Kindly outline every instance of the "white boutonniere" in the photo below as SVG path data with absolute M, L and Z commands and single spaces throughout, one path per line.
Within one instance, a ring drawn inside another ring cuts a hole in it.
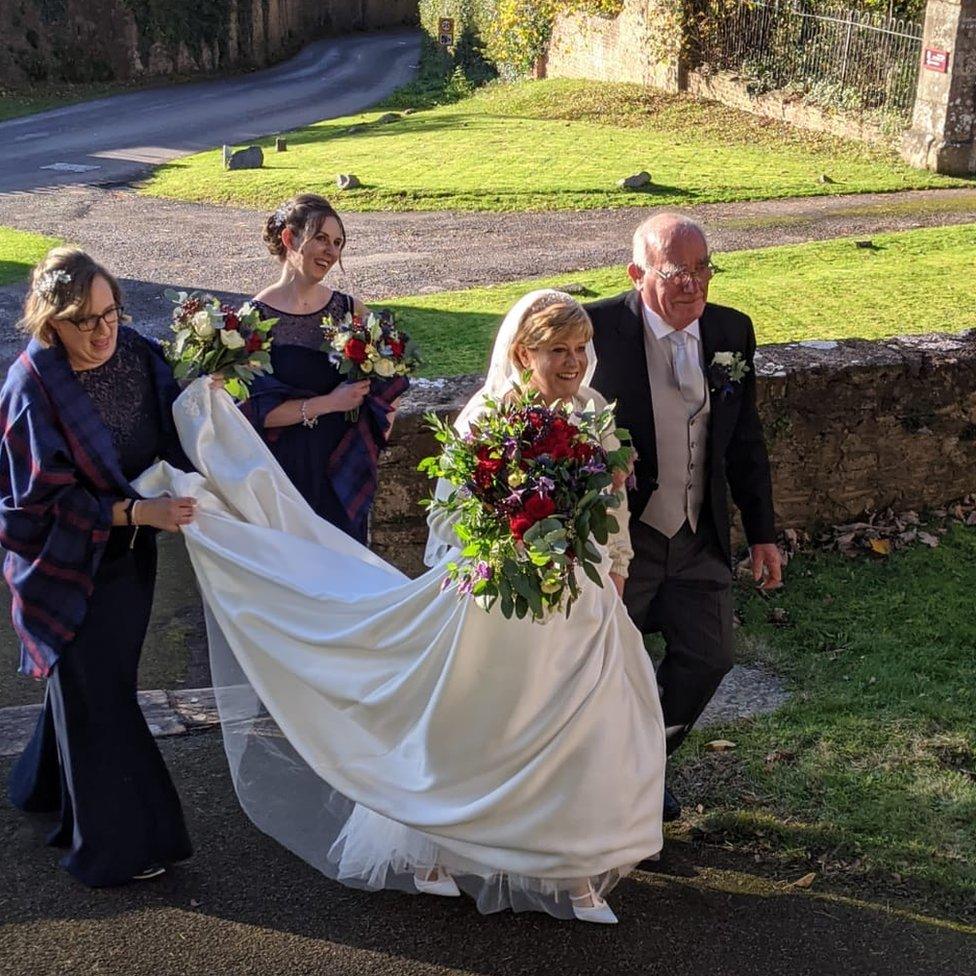
M 709 384 L 712 392 L 721 394 L 722 399 L 726 399 L 734 393 L 736 385 L 741 382 L 749 371 L 750 367 L 744 356 L 738 351 L 723 351 L 715 353 L 708 371 Z

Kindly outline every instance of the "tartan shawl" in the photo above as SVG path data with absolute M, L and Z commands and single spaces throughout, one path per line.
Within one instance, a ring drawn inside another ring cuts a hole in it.
M 10 368 L 0 394 L 0 543 L 7 552 L 3 572 L 12 593 L 12 623 L 21 643 L 20 672 L 35 677 L 49 676 L 63 648 L 73 640 L 84 619 L 95 576 L 111 529 L 113 503 L 124 497 L 139 497 L 122 473 L 114 443 L 96 408 L 74 375 L 61 345 L 44 346 L 34 339 Z M 178 445 L 171 405 L 179 391 L 157 344 L 132 332 L 151 349 L 150 366 L 159 405 L 166 459 L 184 468 L 190 467 Z
M 358 420 L 352 423 L 328 459 L 326 474 L 351 524 L 355 525 L 372 503 L 378 483 L 378 461 L 380 452 L 386 447 L 386 437 L 390 427 L 389 415 L 394 400 L 408 389 L 409 383 L 406 377 L 395 377 L 389 380 L 374 378 L 371 390 L 361 405 Z M 245 416 L 269 445 L 273 445 L 280 434 L 280 429 L 264 427 L 266 416 L 278 406 L 290 400 L 311 398 L 318 395 L 312 391 L 291 387 L 271 376 L 255 377 L 249 398 L 240 405 Z

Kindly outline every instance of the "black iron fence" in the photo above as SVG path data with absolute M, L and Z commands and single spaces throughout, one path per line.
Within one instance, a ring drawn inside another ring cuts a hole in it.
M 907 120 L 912 114 L 921 56 L 922 25 L 916 22 L 841 9 L 813 12 L 793 0 L 702 0 L 694 15 L 690 35 L 692 60 L 697 66 L 715 70 L 734 70 L 745 78 L 752 92 L 791 89 L 815 102 L 847 110 L 872 111 Z

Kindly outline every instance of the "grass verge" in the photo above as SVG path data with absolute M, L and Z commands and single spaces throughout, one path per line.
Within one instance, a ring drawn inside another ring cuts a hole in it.
M 0 286 L 12 283 L 27 277 L 33 265 L 44 256 L 49 249 L 61 243 L 54 239 L 8 228 L 0 227 Z
M 342 206 L 349 211 L 456 210 L 503 211 L 693 204 L 786 197 L 972 185 L 906 166 L 890 151 L 798 129 L 714 103 L 654 91 L 643 86 L 564 80 L 490 85 L 455 103 L 420 110 L 383 125 L 375 112 L 326 121 L 288 134 L 288 154 L 267 153 L 263 170 L 224 172 L 218 150 L 178 160 L 159 169 L 143 191 L 151 195 L 273 209 L 283 199 L 301 190 L 332 191 L 336 173 L 356 173 L 364 187 L 343 193 Z M 655 183 L 646 191 L 623 191 L 615 182 L 642 169 L 650 172 Z
M 760 344 L 816 339 L 875 338 L 976 327 L 976 310 L 970 292 L 976 269 L 976 224 L 874 235 L 871 248 L 858 247 L 853 238 L 717 254 L 722 272 L 711 282 L 710 299 L 740 308 L 752 315 Z M 586 287 L 580 300 L 592 300 L 617 293 L 630 286 L 623 265 L 481 288 L 398 298 L 378 303 L 393 309 L 424 350 L 427 375 L 440 376 L 483 371 L 500 317 L 521 295 L 534 288 L 574 283 Z
M 976 531 L 958 526 L 951 529 L 937 549 L 911 548 L 881 562 L 850 561 L 839 554 L 803 555 L 789 565 L 787 587 L 770 601 L 744 591 L 739 596 L 742 630 L 761 657 L 790 679 L 795 697 L 775 714 L 696 735 L 677 757 L 679 784 L 689 802 L 703 805 L 684 824 L 699 836 L 819 873 L 825 879 L 884 889 L 886 893 L 938 904 L 963 918 L 976 919 L 976 657 L 976 625 L 970 608 L 976 575 Z M 705 752 L 704 742 L 720 737 L 736 742 L 734 752 Z

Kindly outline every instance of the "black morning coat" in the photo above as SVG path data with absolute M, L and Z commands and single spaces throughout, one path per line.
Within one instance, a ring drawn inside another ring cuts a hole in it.
M 749 545 L 775 542 L 774 514 L 769 460 L 756 405 L 755 334 L 750 318 L 735 309 L 708 303 L 699 321 L 707 378 L 716 352 L 739 352 L 750 368 L 742 381 L 720 388 L 709 382 L 711 409 L 709 421 L 708 482 L 705 508 L 712 519 L 718 542 L 726 558 L 731 560 L 728 490 L 740 511 Z M 627 293 L 586 306 L 594 327 L 594 342 L 598 363 L 591 385 L 610 402 L 616 402 L 617 425 L 629 431 L 638 456 L 635 467 L 636 486 L 627 492 L 631 519 L 639 518 L 657 484 L 658 466 L 653 412 L 643 334 L 645 329 L 640 293 L 634 288 Z

